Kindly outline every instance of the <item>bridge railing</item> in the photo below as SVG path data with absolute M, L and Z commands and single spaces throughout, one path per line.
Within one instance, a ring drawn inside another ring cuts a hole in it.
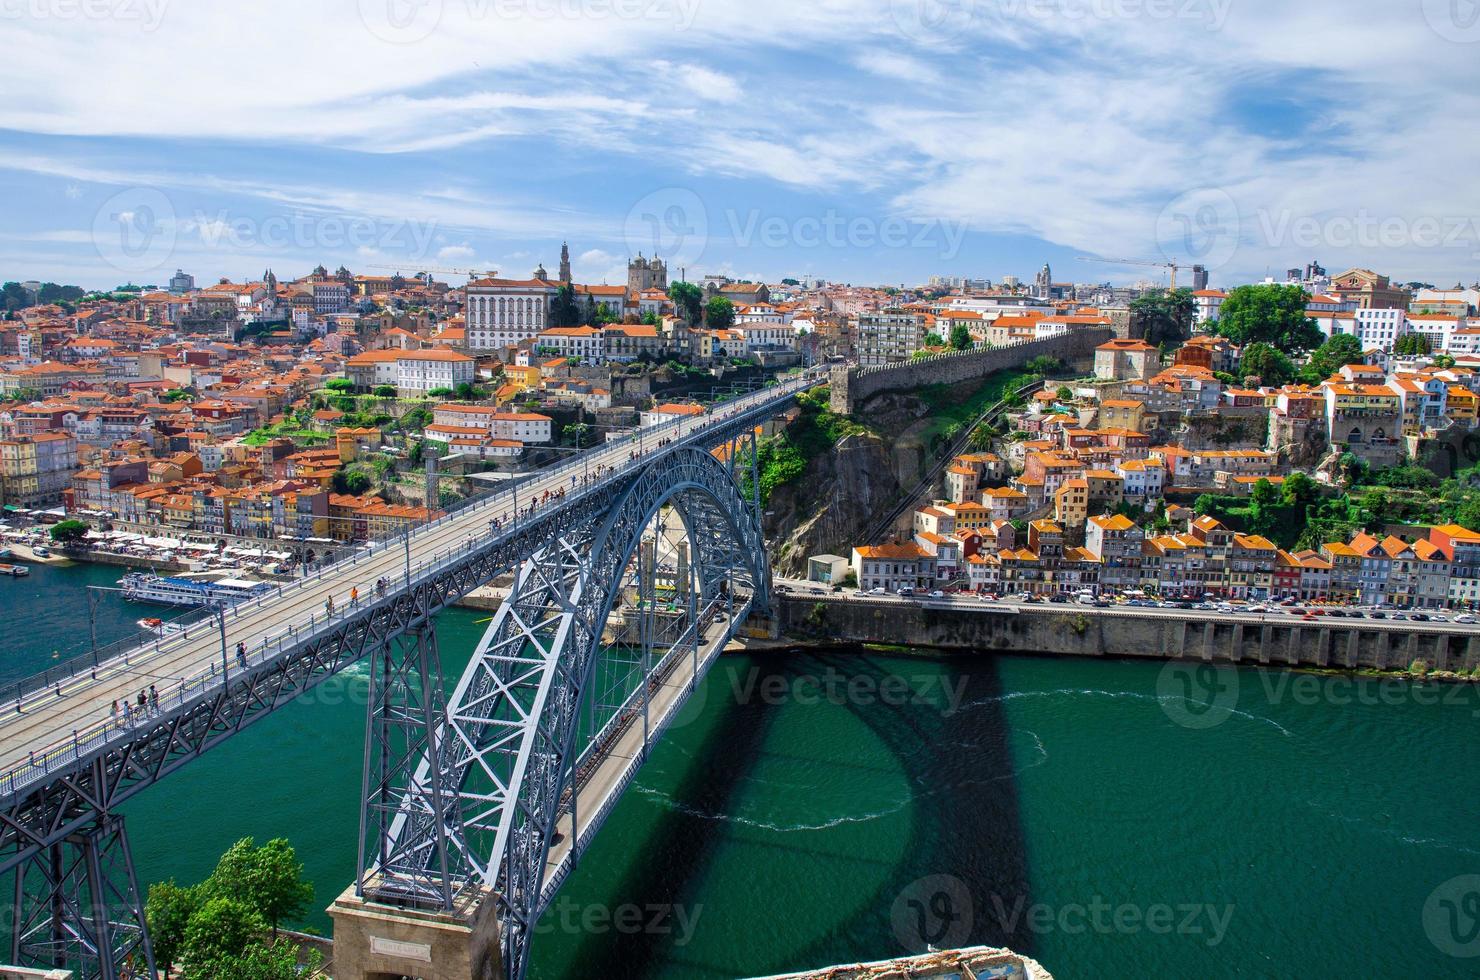
M 60 660 L 40 672 L 0 686 L 0 705 L 14 705 L 19 709 L 27 701 L 84 676 L 96 677 L 97 671 L 111 661 L 122 660 L 125 664 L 134 651 L 146 655 L 169 650 L 195 635 L 197 624 L 210 629 L 211 612 L 192 610 L 174 619 L 184 628 L 165 637 L 142 632 L 129 635 L 84 653 Z M 369 541 L 351 549 L 337 561 L 320 565 L 313 571 L 296 580 L 295 584 L 322 579 L 325 574 L 333 575 L 384 549 L 406 547 L 405 532 Z M 444 508 L 442 516 L 411 529 L 412 539 L 462 516 L 464 512 L 495 504 L 527 481 L 512 481 L 509 490 L 497 489 L 467 497 Z M 682 424 L 684 419 L 676 418 L 633 434 L 622 441 L 591 447 L 589 451 L 596 452 L 619 445 L 640 446 L 648 437 L 661 438 Z M 530 479 L 575 475 L 584 471 L 588 462 L 580 456 L 554 467 L 529 474 Z M 761 388 L 731 401 L 740 402 L 768 389 L 798 390 L 812 383 L 804 376 L 771 389 Z M 717 402 L 715 408 L 721 408 L 730 402 Z
M 133 731 L 168 711 L 178 711 L 214 696 L 232 680 L 231 660 L 236 662 L 237 672 L 278 659 L 349 620 L 364 615 L 403 592 L 433 580 L 482 549 L 495 547 L 501 540 L 527 527 L 529 521 L 545 520 L 538 507 L 522 516 L 516 506 L 510 521 L 495 535 L 474 534 L 458 544 L 417 560 L 409 570 L 390 577 L 384 595 L 374 595 L 373 582 L 365 600 L 323 611 L 311 610 L 304 628 L 292 626 L 264 636 L 239 656 L 233 653 L 218 665 L 213 657 L 207 667 L 165 683 L 157 702 L 148 702 L 142 710 L 121 709 L 117 715 L 99 705 L 99 718 L 68 730 L 58 730 L 37 741 L 43 748 L 31 751 L 26 761 L 0 775 L 0 791 L 9 794 L 72 765 L 115 740 L 123 744 L 134 739 Z M 87 673 L 95 679 L 130 669 L 143 658 L 169 653 L 200 638 L 200 631 L 221 629 L 213 611 L 199 610 L 187 615 L 199 616 L 184 630 L 109 654 L 94 663 L 91 654 L 66 662 L 68 681 Z M 819 383 L 822 377 L 805 374 L 798 379 L 741 397 L 731 408 L 713 416 L 675 441 L 675 447 L 702 440 L 717 425 L 737 424 L 752 414 L 762 414 L 773 402 Z M 357 566 L 361 560 L 388 549 L 406 547 L 407 535 L 372 541 L 368 547 L 266 594 L 227 608 L 227 621 L 318 581 Z M 11 686 L 10 690 L 19 692 L 14 709 L 21 713 L 30 694 L 33 702 L 61 697 L 62 664 Z M 500 500 L 502 490 L 470 499 L 409 533 L 411 539 Z M 644 446 L 647 440 L 680 430 L 686 419 L 680 418 L 642 430 L 617 445 Z M 602 491 L 600 481 L 579 481 L 559 506 L 570 505 Z M 579 459 L 539 473 L 540 478 L 572 476 L 586 468 Z M 109 647 L 126 646 L 127 638 Z M 774 397 L 755 399 L 764 392 Z

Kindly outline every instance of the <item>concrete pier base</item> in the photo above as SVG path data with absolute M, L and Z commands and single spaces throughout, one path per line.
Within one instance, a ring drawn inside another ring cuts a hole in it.
M 335 980 L 398 980 L 407 976 L 425 980 L 500 980 L 502 973 L 496 902 L 491 892 L 467 909 L 447 913 L 419 911 L 378 904 L 358 897 L 352 885 L 327 910 L 334 923 L 333 974 Z

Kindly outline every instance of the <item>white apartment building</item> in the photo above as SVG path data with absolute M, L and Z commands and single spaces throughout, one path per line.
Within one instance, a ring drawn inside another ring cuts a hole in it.
M 512 440 L 524 444 L 549 442 L 552 437 L 552 418 L 541 414 L 501 411 L 493 406 L 446 404 L 433 409 L 433 426 L 426 427 L 429 434 L 444 436 L 459 436 L 473 433 L 496 440 Z
M 491 350 L 503 348 L 537 336 L 550 326 L 550 310 L 559 288 L 559 283 L 543 279 L 518 280 L 487 278 L 470 281 L 466 288 L 465 330 L 468 348 L 475 350 Z
M 549 349 L 565 357 L 579 357 L 584 361 L 596 364 L 604 362 L 603 330 L 598 327 L 581 326 L 577 327 L 552 327 L 544 329 L 535 338 L 536 349 Z
M 747 352 L 759 349 L 779 347 L 791 348 L 795 341 L 795 332 L 789 325 L 778 322 L 755 322 L 737 323 L 734 328 L 743 336 Z
M 1397 338 L 1407 332 L 1406 311 L 1399 309 L 1359 309 L 1353 312 L 1354 331 L 1364 351 L 1375 348 L 1390 351 Z
M 395 356 L 396 374 L 395 385 L 402 396 L 417 396 L 441 388 L 453 388 L 462 383 L 472 383 L 475 379 L 476 361 L 472 358 L 446 348 L 427 348 L 413 351 L 397 351 Z
M 1226 294 L 1220 290 L 1197 290 L 1192 293 L 1194 304 L 1194 324 L 1200 326 L 1210 321 L 1217 319 L 1223 303 L 1226 298 Z

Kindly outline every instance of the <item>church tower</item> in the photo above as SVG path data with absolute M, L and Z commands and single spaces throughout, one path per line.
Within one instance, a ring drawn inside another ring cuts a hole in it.
M 1050 298 L 1052 289 L 1052 276 L 1049 264 L 1047 262 L 1035 278 L 1036 294 L 1039 298 Z
M 559 271 L 559 279 L 562 284 L 572 284 L 572 278 L 568 247 L 567 243 L 562 243 Z

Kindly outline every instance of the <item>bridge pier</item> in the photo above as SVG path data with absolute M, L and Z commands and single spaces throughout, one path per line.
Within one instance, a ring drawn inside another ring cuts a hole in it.
M 93 823 L 37 852 L 15 869 L 9 961 L 17 966 L 71 969 L 80 980 L 139 980 L 156 977 L 152 952 L 144 925 L 143 905 L 121 816 L 104 813 Z
M 333 922 L 334 953 L 332 967 L 335 980 L 400 980 L 409 976 L 424 980 L 503 980 L 496 898 L 491 892 L 484 892 L 479 900 L 449 912 L 420 910 L 382 905 L 358 896 L 353 885 L 345 890 L 327 910 Z

